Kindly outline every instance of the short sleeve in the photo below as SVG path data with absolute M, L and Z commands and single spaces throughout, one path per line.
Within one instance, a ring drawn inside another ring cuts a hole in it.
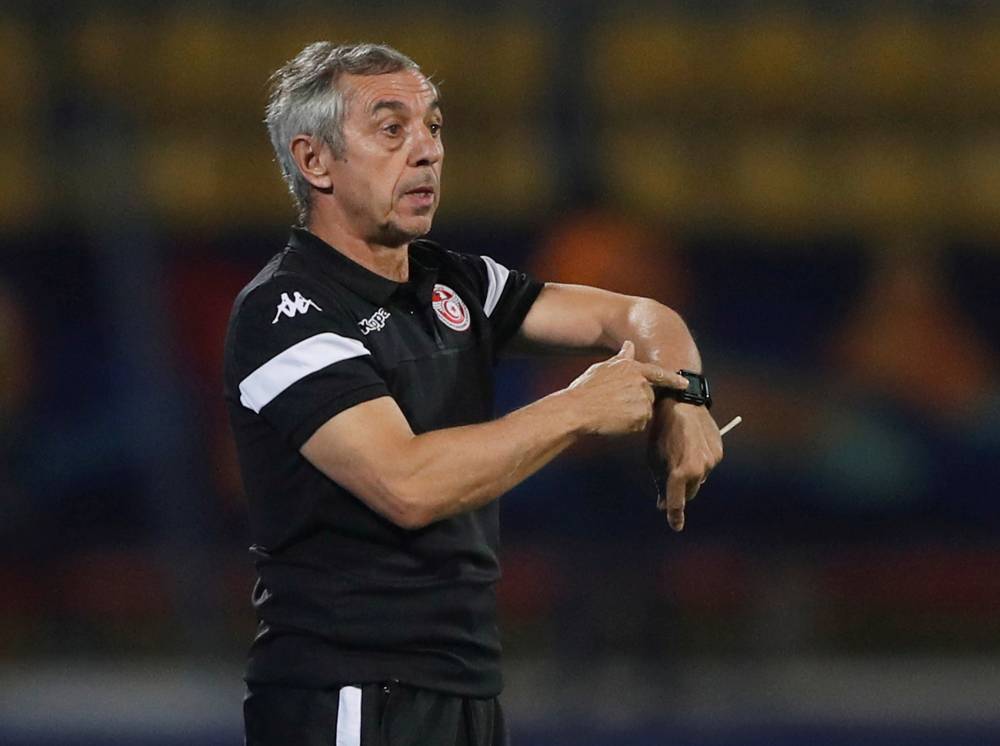
M 482 292 L 482 307 L 491 327 L 496 351 L 499 352 L 517 332 L 543 287 L 543 283 L 523 272 L 509 269 L 488 256 L 477 257 L 466 255 L 467 261 L 471 260 L 479 276 Z
M 226 377 L 229 396 L 238 399 L 240 405 L 262 417 L 296 448 L 301 447 L 321 425 L 340 412 L 365 401 L 390 394 L 351 316 L 331 298 L 291 277 L 265 283 L 255 288 L 238 303 L 231 325 L 227 346 Z

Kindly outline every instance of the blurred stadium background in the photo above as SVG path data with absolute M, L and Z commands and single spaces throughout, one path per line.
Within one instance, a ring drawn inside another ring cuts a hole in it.
M 980 744 L 1000 742 L 1000 6 L 982 2 L 451 2 L 421 3 L 73 2 L 7 0 L 0 16 L 0 743 L 20 745 L 214 746 L 241 742 L 242 661 L 253 630 L 245 511 L 221 400 L 221 342 L 232 297 L 282 243 L 294 216 L 261 125 L 268 73 L 312 40 L 384 40 L 409 53 L 441 82 L 447 115 L 444 197 L 433 237 L 555 280 L 585 282 L 656 297 L 680 309 L 696 332 L 715 387 L 720 422 L 742 413 L 746 423 L 727 437 L 728 458 L 691 507 L 685 534 L 672 535 L 657 511 L 637 443 L 579 449 L 503 500 L 505 580 L 500 585 L 508 678 L 505 700 L 517 744 Z M 548 364 L 511 361 L 503 365 L 499 407 L 505 411 L 571 380 L 585 360 Z

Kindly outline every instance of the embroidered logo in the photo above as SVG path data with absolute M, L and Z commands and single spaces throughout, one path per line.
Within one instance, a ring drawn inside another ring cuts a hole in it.
M 470 325 L 470 317 L 467 307 L 453 289 L 441 284 L 436 284 L 432 296 L 432 306 L 439 319 L 447 326 L 456 331 L 466 331 Z
M 277 312 L 272 324 L 276 323 L 283 314 L 289 317 L 294 317 L 296 313 L 306 313 L 311 307 L 317 310 L 322 311 L 320 307 L 311 300 L 303 297 L 298 291 L 294 291 L 293 298 L 289 298 L 288 293 L 282 293 L 280 302 L 277 306 Z
M 392 315 L 383 308 L 379 308 L 371 317 L 362 320 L 358 323 L 363 335 L 367 336 L 370 332 L 380 331 L 385 327 L 387 319 Z

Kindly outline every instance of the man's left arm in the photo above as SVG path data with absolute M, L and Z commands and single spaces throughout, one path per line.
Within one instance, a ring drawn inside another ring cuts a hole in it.
M 636 360 L 655 363 L 668 370 L 685 370 L 701 373 L 701 357 L 685 322 L 675 311 L 651 299 L 624 295 L 586 286 L 548 283 L 531 307 L 510 347 L 514 351 L 534 352 L 555 351 L 617 351 L 627 339 L 634 343 Z M 723 458 L 722 440 L 716 423 L 706 407 L 663 398 L 658 402 L 651 433 L 667 467 L 666 500 L 657 506 L 666 511 L 670 527 L 679 532 L 684 526 L 684 509 L 687 501 L 693 499 L 711 471 Z

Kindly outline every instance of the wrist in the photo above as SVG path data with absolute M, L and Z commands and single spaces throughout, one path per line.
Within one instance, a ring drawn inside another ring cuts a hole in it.
M 581 404 L 582 399 L 578 391 L 573 388 L 567 388 L 555 392 L 542 399 L 540 403 L 550 404 L 552 408 L 552 415 L 553 421 L 558 423 L 558 427 L 569 435 L 576 437 L 591 434 L 594 430 L 585 415 L 584 408 Z

